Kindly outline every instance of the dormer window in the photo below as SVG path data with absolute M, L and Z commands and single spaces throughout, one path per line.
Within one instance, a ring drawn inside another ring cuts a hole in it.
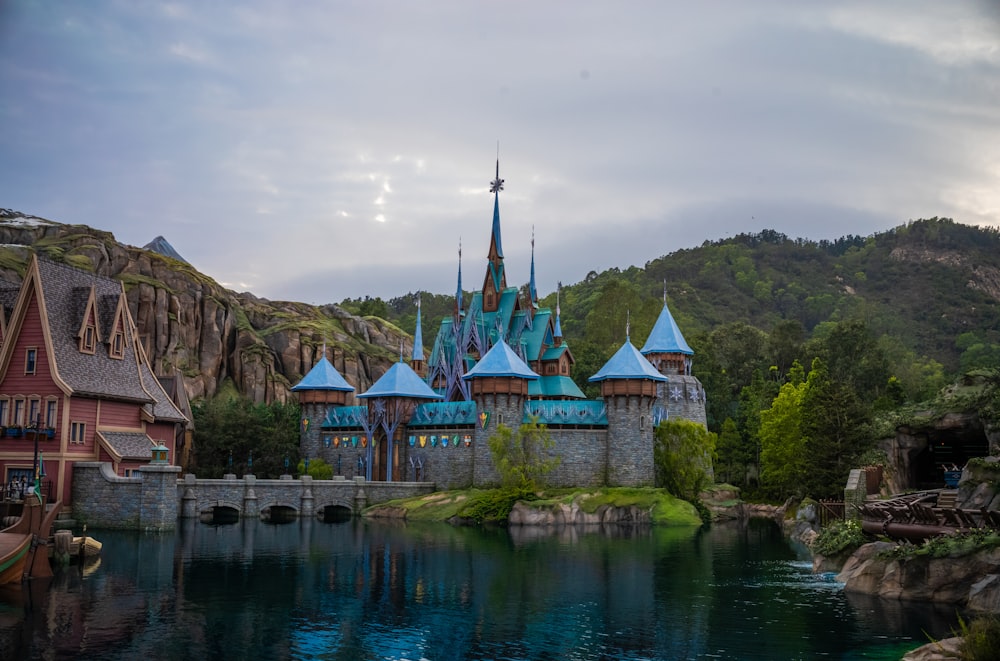
M 37 349 L 33 347 L 26 349 L 25 360 L 25 374 L 35 374 L 37 365 Z
M 120 329 L 115 331 L 112 337 L 109 349 L 109 353 L 112 358 L 122 359 L 124 355 L 124 334 Z
M 95 352 L 96 340 L 96 326 L 90 324 L 85 327 L 83 334 L 81 338 L 80 349 L 81 352 L 93 354 Z
M 92 286 L 90 290 L 80 327 L 77 332 L 77 336 L 79 343 L 79 349 L 82 353 L 95 354 L 96 346 L 101 339 L 97 324 L 97 312 L 95 298 L 95 292 Z

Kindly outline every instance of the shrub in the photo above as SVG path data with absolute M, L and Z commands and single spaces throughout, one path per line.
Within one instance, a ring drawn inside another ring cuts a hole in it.
M 870 541 L 863 531 L 859 521 L 852 519 L 837 521 L 822 529 L 812 544 L 812 549 L 815 553 L 826 556 L 834 556 L 849 551 L 851 552 Z
M 977 618 L 968 623 L 959 617 L 960 632 L 955 632 L 964 637 L 959 649 L 960 658 L 964 661 L 1000 661 L 1000 618 L 994 615 Z
M 553 454 L 554 443 L 550 436 L 546 425 L 538 423 L 537 418 L 533 418 L 529 423 L 522 424 L 516 432 L 502 424 L 498 426 L 497 430 L 488 440 L 491 455 L 502 485 L 505 489 L 519 492 L 535 490 L 544 486 L 544 478 L 560 463 L 560 457 Z

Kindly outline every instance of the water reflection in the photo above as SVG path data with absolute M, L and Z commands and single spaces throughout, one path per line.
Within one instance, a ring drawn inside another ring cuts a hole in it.
M 927 607 L 846 596 L 838 585 L 810 573 L 808 564 L 794 554 L 773 525 L 718 525 L 709 530 L 610 526 L 478 530 L 439 525 L 353 521 L 334 525 L 307 519 L 276 525 L 253 520 L 214 526 L 188 520 L 174 535 L 102 532 L 102 564 L 85 575 L 75 566 L 61 573 L 48 585 L 34 583 L 29 590 L 0 596 L 0 650 L 6 658 L 214 659 L 219 658 L 302 659 L 743 659 L 880 658 L 923 643 L 925 630 L 937 636 L 947 633 L 955 614 Z

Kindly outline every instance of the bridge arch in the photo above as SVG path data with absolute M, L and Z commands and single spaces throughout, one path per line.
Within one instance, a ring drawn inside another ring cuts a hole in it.
M 199 515 L 199 519 L 207 523 L 231 523 L 238 522 L 243 513 L 240 505 L 228 501 L 218 500 L 204 503 L 200 508 Z
M 300 514 L 299 507 L 287 501 L 277 500 L 272 501 L 261 504 L 260 509 L 260 519 L 276 523 L 287 523 L 296 520 Z
M 347 500 L 341 499 L 318 503 L 315 507 L 316 516 L 322 521 L 328 523 L 336 523 L 348 521 L 353 518 L 355 514 L 353 504 Z

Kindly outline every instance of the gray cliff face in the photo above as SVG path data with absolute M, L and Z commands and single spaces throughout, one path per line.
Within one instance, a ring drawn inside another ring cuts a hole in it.
M 318 307 L 296 302 L 271 301 L 228 290 L 187 264 L 156 253 L 118 243 L 111 234 L 82 226 L 67 226 L 0 209 L 0 278 L 19 283 L 32 248 L 41 257 L 58 261 L 123 281 L 140 339 L 158 375 L 183 374 L 188 398 L 212 397 L 226 379 L 231 379 L 239 391 L 256 402 L 283 402 L 289 399 L 289 389 L 318 362 L 325 342 L 330 360 L 357 392 L 363 392 L 397 360 L 401 340 L 405 351 L 412 351 L 412 338 L 381 319 L 356 317 L 335 305 Z

